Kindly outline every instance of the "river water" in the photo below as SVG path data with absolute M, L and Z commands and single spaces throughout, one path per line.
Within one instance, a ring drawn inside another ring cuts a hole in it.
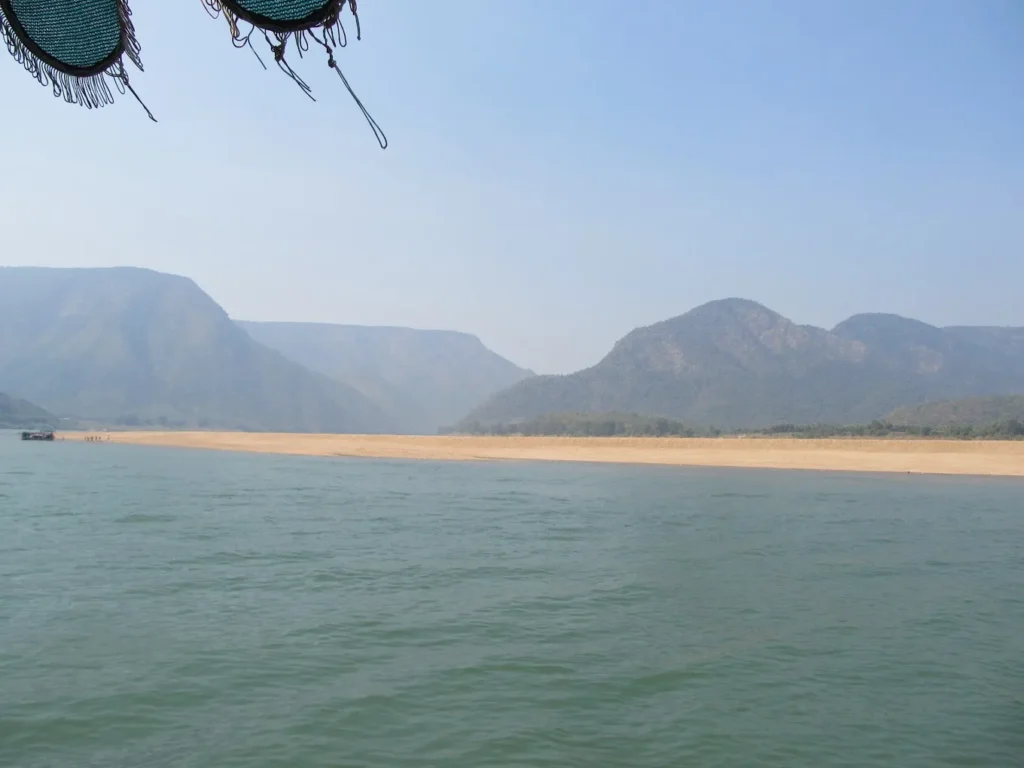
M 520 463 L 445 463 L 281 457 L 81 443 L 23 444 L 0 433 L 0 766 L 260 768 L 315 767 L 777 766 L 781 768 L 847 766 L 1017 766 L 1024 757 L 1024 482 L 1014 480 Z

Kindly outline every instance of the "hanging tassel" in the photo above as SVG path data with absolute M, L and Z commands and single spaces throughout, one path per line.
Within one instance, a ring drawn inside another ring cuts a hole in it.
M 328 55 L 328 66 L 335 71 L 346 89 L 359 108 L 374 134 L 382 150 L 388 147 L 388 141 L 386 136 L 376 121 L 370 114 L 351 87 L 347 79 L 341 70 L 333 56 L 333 52 L 331 48 L 325 45 Z
M 251 47 L 251 36 L 257 28 L 261 30 L 271 50 L 276 64 L 311 100 L 316 101 L 311 88 L 292 67 L 285 56 L 288 42 L 293 40 L 300 59 L 308 49 L 310 39 L 322 46 L 328 54 L 328 66 L 336 72 L 343 85 L 358 106 L 382 149 L 387 149 L 388 141 L 383 131 L 355 93 L 333 56 L 333 50 L 347 46 L 347 34 L 339 16 L 347 5 L 355 21 L 357 40 L 361 40 L 361 27 L 356 0 L 326 0 L 305 18 L 298 21 L 284 17 L 272 18 L 265 15 L 269 12 L 261 7 L 261 14 L 254 13 L 244 0 L 201 0 L 206 11 L 213 19 L 222 16 L 228 23 L 230 35 L 236 47 Z
M 140 55 L 141 49 L 136 37 L 127 0 L 117 0 L 116 6 L 120 31 L 120 40 L 113 59 L 99 62 L 92 68 L 72 65 L 43 50 L 39 44 L 30 37 L 15 13 L 10 0 L 0 0 L 0 36 L 12 57 L 43 86 L 50 87 L 54 96 L 72 104 L 76 104 L 92 109 L 112 104 L 114 100 L 108 78 L 112 79 L 119 92 L 130 91 L 151 119 L 156 120 L 129 83 L 124 63 L 125 56 L 142 72 L 143 68 Z

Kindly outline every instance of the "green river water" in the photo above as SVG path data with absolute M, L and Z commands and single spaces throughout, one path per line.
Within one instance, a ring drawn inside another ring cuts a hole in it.
M 280 457 L 80 443 L 29 444 L 0 433 L 0 766 L 259 768 L 444 766 L 448 768 L 647 767 L 1024 766 L 1024 483 L 1015 480 L 518 463 L 444 463 Z

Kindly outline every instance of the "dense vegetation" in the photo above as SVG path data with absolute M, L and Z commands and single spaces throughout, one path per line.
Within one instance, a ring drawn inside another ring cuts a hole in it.
M 984 398 L 966 398 L 955 400 L 946 400 L 899 408 L 890 413 L 886 420 L 894 423 L 925 427 L 979 426 L 1013 422 L 1024 422 L 1024 395 L 1004 395 Z
M 441 431 L 448 434 L 577 436 L 588 437 L 633 436 L 675 436 L 680 437 L 717 436 L 721 431 L 711 428 L 697 428 L 672 419 L 631 414 L 560 413 L 547 415 L 517 423 L 484 425 L 479 422 L 468 422 Z
M 805 438 L 863 437 L 868 438 L 1005 439 L 1024 439 L 1024 421 L 1012 419 L 980 425 L 916 426 L 877 420 L 861 425 L 840 425 L 822 424 L 804 425 L 784 424 L 758 429 L 725 431 L 710 427 L 694 427 L 672 419 L 629 414 L 604 414 L 564 413 L 546 415 L 538 418 L 515 423 L 486 425 L 479 422 L 469 422 L 443 431 L 450 434 L 601 437 L 710 437 L 726 435 L 748 435 Z
M 847 437 L 904 437 L 950 439 L 1017 439 L 1024 438 L 1024 422 L 1018 420 L 1011 419 L 1003 421 L 973 425 L 966 424 L 954 425 L 923 426 L 904 424 L 895 424 L 888 421 L 877 420 L 861 425 L 830 425 L 826 424 L 806 425 L 778 425 L 756 431 L 756 434 L 812 438 Z

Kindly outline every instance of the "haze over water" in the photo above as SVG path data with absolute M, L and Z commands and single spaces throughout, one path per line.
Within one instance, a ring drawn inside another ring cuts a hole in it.
M 1020 481 L 554 464 L 454 464 L 282 457 L 77 443 L 22 444 L 9 432 L 0 437 L 0 766 L 216 766 L 230 767 L 573 766 L 1012 766 L 1024 753 L 1024 486 Z

